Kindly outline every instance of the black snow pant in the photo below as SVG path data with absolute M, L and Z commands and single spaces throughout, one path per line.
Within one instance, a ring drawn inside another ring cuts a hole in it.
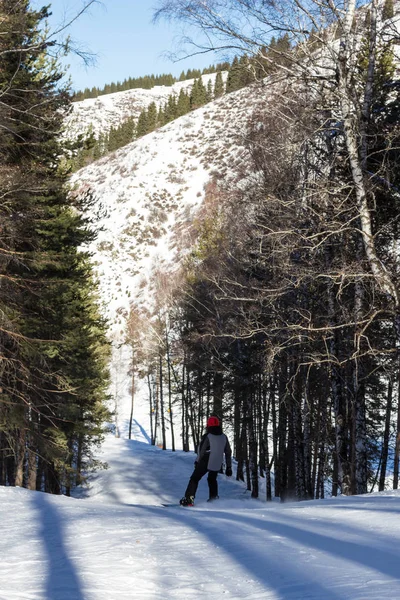
M 195 468 L 191 476 L 185 493 L 185 497 L 187 498 L 191 496 L 195 497 L 199 482 L 208 471 L 208 478 L 207 478 L 209 490 L 209 497 L 214 498 L 218 496 L 218 486 L 217 479 L 218 471 L 209 471 L 207 467 L 207 462 L 203 461 L 199 461 L 195 466 Z

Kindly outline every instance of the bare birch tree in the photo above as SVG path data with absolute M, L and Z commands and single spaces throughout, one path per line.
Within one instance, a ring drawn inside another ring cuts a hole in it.
M 335 117 L 342 125 L 349 160 L 363 243 L 370 269 L 380 288 L 391 300 L 398 337 L 400 342 L 400 300 L 397 286 L 390 271 L 376 248 L 372 224 L 372 207 L 368 181 L 380 174 L 366 172 L 366 164 L 368 143 L 366 125 L 370 119 L 377 44 L 388 27 L 377 14 L 378 0 L 374 0 L 367 6 L 370 12 L 369 45 L 367 75 L 362 87 L 357 82 L 357 55 L 364 26 L 366 10 L 361 4 L 357 6 L 356 0 L 321 2 L 314 0 L 305 1 L 284 0 L 278 3 L 273 0 L 195 0 L 191 2 L 184 0 L 161 0 L 155 18 L 165 18 L 186 23 L 200 33 L 199 39 L 185 37 L 186 47 L 194 53 L 213 51 L 235 51 L 251 53 L 257 59 L 274 34 L 288 33 L 294 50 L 285 54 L 286 65 L 280 67 L 280 74 L 293 82 L 305 82 L 312 87 L 318 95 L 328 87 L 331 96 L 334 100 L 333 111 Z M 309 42 L 311 33 L 318 46 L 317 51 Z M 273 63 L 274 57 L 267 58 L 263 55 L 263 59 Z M 281 51 L 275 50 L 277 57 Z

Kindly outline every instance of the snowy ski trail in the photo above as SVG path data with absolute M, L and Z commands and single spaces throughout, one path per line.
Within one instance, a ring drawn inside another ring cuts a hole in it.
M 83 498 L 58 497 L 18 488 L 0 488 L 0 514 L 2 529 L 0 540 L 0 600 L 203 600 L 219 598 L 263 600 L 394 600 L 399 597 L 400 571 L 400 494 L 396 491 L 356 497 L 287 504 L 267 503 L 250 499 L 241 483 L 220 475 L 220 501 L 207 504 L 207 484 L 204 478 L 200 484 L 196 507 L 162 507 L 160 503 L 174 503 L 182 495 L 193 466 L 194 454 L 161 450 L 149 445 L 142 428 L 136 422 L 134 430 L 135 440 L 107 438 L 102 457 L 110 467 L 97 473 Z

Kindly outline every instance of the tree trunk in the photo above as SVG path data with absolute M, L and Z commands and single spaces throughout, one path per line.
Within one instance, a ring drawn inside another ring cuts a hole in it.
M 278 495 L 283 502 L 287 494 L 288 476 L 287 444 L 288 424 L 288 417 L 286 391 L 287 378 L 286 377 L 286 361 L 282 361 L 279 381 L 279 405 L 278 428 L 277 436 L 278 444 L 278 450 L 276 462 L 275 475 L 276 490 L 275 495 Z
M 397 402 L 397 419 L 396 430 L 395 447 L 394 464 L 393 485 L 393 489 L 398 489 L 399 472 L 400 452 L 400 370 L 399 368 L 398 377 Z
M 393 380 L 391 376 L 389 376 L 388 384 L 387 397 L 386 411 L 385 416 L 385 425 L 383 439 L 381 461 L 381 466 L 379 482 L 379 491 L 385 491 L 385 486 L 387 465 L 389 449 L 390 428 L 391 422 L 392 405 L 393 387 Z
M 79 434 L 78 439 L 77 457 L 76 464 L 76 485 L 80 485 L 82 483 L 83 449 L 83 444 L 84 438 L 83 434 Z
M 160 409 L 161 420 L 162 440 L 162 449 L 165 450 L 167 449 L 166 438 L 165 415 L 164 397 L 163 390 L 163 364 L 162 362 L 163 358 L 160 352 L 159 359 L 159 387 Z
M 31 490 L 36 490 L 37 470 L 37 456 L 35 450 L 34 452 L 32 440 L 28 449 L 28 471 L 27 484 L 27 488 Z
M 175 441 L 174 424 L 173 417 L 172 394 L 172 388 L 171 365 L 171 361 L 169 344 L 168 333 L 166 333 L 166 347 L 167 359 L 168 381 L 168 407 L 170 418 L 171 440 L 172 451 L 176 451 L 175 445 Z
M 267 403 L 265 390 L 262 381 L 261 375 L 257 375 L 257 399 L 256 403 L 257 411 L 257 421 L 258 429 L 257 433 L 259 442 L 259 469 L 261 478 L 265 476 L 267 465 L 267 461 L 266 457 L 267 451 L 266 447 L 267 441 L 265 422 L 265 420 L 268 420 L 267 413 Z
M 44 470 L 45 472 L 45 492 L 53 494 L 60 494 L 61 490 L 59 480 L 57 475 L 57 471 L 53 462 L 51 462 L 46 465 Z
M 244 482 L 244 474 L 246 459 L 246 434 L 244 426 L 242 422 L 240 433 L 239 445 L 238 449 L 237 460 L 237 473 L 236 480 Z
M 248 454 L 249 458 L 249 472 L 251 483 L 251 497 L 258 498 L 259 492 L 258 470 L 257 447 L 257 441 L 255 429 L 254 407 L 252 405 L 253 396 L 252 395 L 252 388 L 249 384 L 245 392 L 247 401 L 247 407 L 246 411 L 247 415 L 248 446 L 249 450 Z
M 319 460 L 319 454 L 321 435 L 321 409 L 322 393 L 319 396 L 315 421 L 315 429 L 313 439 L 313 452 L 314 458 L 312 467 L 311 478 L 311 484 L 313 495 L 313 497 L 319 498 L 318 492 L 317 479 L 317 475 Z
M 24 486 L 24 477 L 26 454 L 26 433 L 24 429 L 20 429 L 18 433 L 17 452 L 15 482 L 15 486 L 20 487 Z
M 131 439 L 132 435 L 132 424 L 133 420 L 134 404 L 135 384 L 135 377 L 133 368 L 133 364 L 132 366 L 131 387 L 131 403 L 130 412 L 129 425 L 129 429 L 128 438 Z
M 155 438 L 153 422 L 154 408 L 153 402 L 153 398 L 151 384 L 150 374 L 148 372 L 147 376 L 147 380 L 149 393 L 149 406 L 150 428 L 150 433 L 151 445 L 155 445 Z
M 320 394 L 318 405 L 318 423 L 317 427 L 318 433 L 316 440 L 315 452 L 315 456 L 314 460 L 317 464 L 317 468 L 315 485 L 313 489 L 315 490 L 315 496 L 317 499 L 324 498 L 325 470 L 325 464 L 327 459 L 326 450 L 331 443 L 329 432 L 331 430 L 330 423 L 330 416 L 328 416 L 328 408 L 326 395 Z
M 272 436 L 273 456 L 272 460 L 276 461 L 275 462 L 274 492 L 274 497 L 279 497 L 280 493 L 279 484 L 279 477 L 278 454 L 278 425 L 277 421 L 276 398 L 276 379 L 275 374 L 270 377 L 270 396 L 271 402 L 272 424 Z
M 339 363 L 337 333 L 333 331 L 328 342 L 331 359 L 331 389 L 333 408 L 335 423 L 335 446 L 334 473 L 332 495 L 336 496 L 340 487 L 342 494 L 349 495 L 351 491 L 350 482 L 351 482 L 348 452 L 348 434 L 347 411 L 342 387 L 341 374 Z M 328 286 L 328 302 L 330 322 L 332 326 L 336 326 L 334 292 L 332 284 Z
M 365 394 L 364 385 L 358 381 L 356 390 L 357 390 L 355 397 L 355 467 L 355 494 L 362 494 L 367 493 L 367 452 L 366 448 L 367 442 L 366 421 Z M 356 372 L 355 377 L 359 378 L 360 374 Z
M 184 448 L 186 451 L 190 451 L 189 436 L 189 405 L 188 392 L 190 385 L 189 379 L 190 375 L 188 370 L 186 367 L 186 377 L 183 381 L 184 390 L 183 395 L 185 403 L 185 408 L 184 431 Z
M 235 375 L 233 392 L 234 404 L 234 448 L 233 453 L 236 459 L 239 460 L 241 443 L 240 435 L 241 429 L 241 400 L 239 388 L 238 383 L 238 379 Z
M 295 376 L 294 387 L 294 395 L 292 404 L 293 426 L 293 433 L 295 472 L 295 481 L 296 499 L 301 500 L 308 499 L 307 486 L 306 480 L 305 447 L 304 432 L 302 420 L 304 411 L 303 406 L 303 388 L 302 381 L 303 371 L 299 367 L 296 359 L 294 367 L 298 373 L 293 375 Z
M 315 499 L 323 499 L 325 496 L 324 483 L 325 485 L 325 476 L 324 478 L 326 455 L 325 448 L 325 444 L 322 438 L 318 448 L 318 462 L 316 482 L 315 489 Z
M 272 501 L 272 493 L 271 470 L 269 448 L 269 438 L 268 433 L 270 417 L 272 397 L 272 390 L 267 390 L 264 381 L 263 392 L 263 417 L 262 438 L 262 442 L 264 446 L 265 473 L 266 485 L 266 501 Z
M 0 431 L 0 486 L 4 486 L 6 483 L 6 479 L 5 458 L 5 438 L 4 434 Z
M 352 491 L 357 494 L 363 494 L 367 492 L 367 448 L 366 414 L 365 399 L 364 368 L 363 358 L 356 359 L 353 368 L 354 422 L 354 438 L 353 442 L 355 446 L 354 458 L 355 462 L 355 480 L 352 486 Z M 364 301 L 364 291 L 361 282 L 357 281 L 355 287 L 355 301 L 354 312 L 356 324 L 360 322 L 362 318 L 362 308 Z M 356 342 L 355 354 L 360 351 L 361 341 L 361 335 L 360 326 L 356 325 L 356 330 L 354 338 Z M 358 258 L 361 263 L 362 257 L 361 248 L 358 248 Z
M 193 402 L 191 385 L 189 375 L 187 378 L 187 386 L 186 390 L 187 404 L 188 408 L 187 415 L 188 422 L 187 427 L 189 431 L 189 425 L 193 442 L 194 450 L 196 452 L 199 445 L 200 439 L 197 438 L 197 431 L 195 423 L 195 412 Z
M 158 441 L 157 434 L 159 422 L 159 412 L 160 408 L 159 397 L 159 387 L 157 384 L 157 374 L 154 375 L 153 386 L 154 411 L 154 445 L 156 445 Z M 158 369 L 155 369 L 156 374 Z
M 365 161 L 365 157 L 359 155 L 359 147 L 362 149 L 366 147 L 365 132 L 362 127 L 358 126 L 355 102 L 353 99 L 354 83 L 349 74 L 354 72 L 349 67 L 354 57 L 351 43 L 352 37 L 352 27 L 355 16 L 355 0 L 348 0 L 344 21 L 343 33 L 340 42 L 340 47 L 338 63 L 338 88 L 345 140 L 356 197 L 361 227 L 361 232 L 366 256 L 372 273 L 380 289 L 392 299 L 397 310 L 400 304 L 398 291 L 385 266 L 378 256 L 372 232 L 371 213 L 368 203 L 367 193 L 364 180 L 363 165 Z M 363 108 L 363 120 L 369 113 L 372 98 L 372 82 L 370 86 L 366 85 Z M 369 56 L 368 78 L 373 78 L 374 64 L 370 64 L 373 57 Z M 375 0 L 371 4 L 375 12 Z M 375 42 L 370 39 L 370 48 Z M 371 37 L 375 33 L 371 29 Z M 358 139 L 361 134 L 362 140 Z
M 247 430 L 245 426 L 243 429 L 243 438 L 245 465 L 246 483 L 248 492 L 249 490 L 250 492 L 252 488 L 251 481 L 251 475 L 249 455 L 249 447 L 248 443 Z
M 304 464 L 305 490 L 306 499 L 310 499 L 314 497 L 314 488 L 312 484 L 312 470 L 313 466 L 312 462 L 312 436 L 311 432 L 312 428 L 312 419 L 315 412 L 315 404 L 314 399 L 309 392 L 309 380 L 312 374 L 308 374 L 307 381 L 305 388 L 305 396 L 303 404 L 303 424 Z

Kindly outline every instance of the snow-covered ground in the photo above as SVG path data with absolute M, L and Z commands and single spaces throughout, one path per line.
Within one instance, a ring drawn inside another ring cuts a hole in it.
M 128 441 L 126 421 L 129 403 L 117 407 L 120 438 L 108 436 L 99 457 L 109 465 L 90 479 L 90 486 L 74 498 L 52 496 L 17 488 L 0 488 L 0 600 L 204 600 L 220 598 L 260 600 L 394 600 L 400 597 L 400 494 L 396 491 L 349 498 L 286 504 L 251 499 L 243 483 L 219 475 L 220 501 L 208 505 L 206 480 L 201 481 L 195 508 L 180 508 L 176 502 L 183 494 L 193 466 L 194 454 L 168 451 L 150 445 L 145 410 L 135 408 L 134 439 Z M 246 159 L 246 125 L 251 109 L 266 102 L 267 89 L 255 87 L 225 96 L 81 170 L 71 180 L 82 192 L 90 188 L 106 213 L 100 220 L 99 238 L 92 247 L 105 314 L 123 330 L 123 313 L 133 299 L 149 303 L 150 278 L 155 267 L 168 269 L 184 253 L 195 216 L 204 199 L 205 188 L 213 177 L 234 172 L 236 163 Z M 133 94 L 121 93 L 100 101 L 85 101 L 82 107 L 85 119 L 95 115 L 99 127 L 122 120 Z M 124 355 L 115 361 L 120 371 L 113 374 L 113 392 L 117 400 L 128 393 Z M 153 99 L 157 89 L 142 101 L 147 105 Z M 176 503 L 167 509 L 161 503 Z
M 400 492 L 388 492 L 356 497 L 287 504 L 269 503 L 249 498 L 243 484 L 220 474 L 220 500 L 212 504 L 207 503 L 207 483 L 203 479 L 200 483 L 196 507 L 162 507 L 161 502 L 174 503 L 183 493 L 193 465 L 194 453 L 165 451 L 149 445 L 145 422 L 134 421 L 134 439 L 107 437 L 101 457 L 108 462 L 109 468 L 98 472 L 81 498 L 58 497 L 18 488 L 0 488 L 0 517 L 2 526 L 0 540 L 0 600 L 193 600 L 222 598 L 256 600 L 392 600 L 399 598 L 400 572 Z
M 71 177 L 71 186 L 79 193 L 91 191 L 96 201 L 95 212 L 100 216 L 96 226 L 98 237 L 89 247 L 99 282 L 104 315 L 110 320 L 110 328 L 123 330 L 125 317 L 132 301 L 151 309 L 151 300 L 154 296 L 151 280 L 156 271 L 173 272 L 194 242 L 196 217 L 203 203 L 207 187 L 214 177 L 224 176 L 225 182 L 247 158 L 246 137 L 249 116 L 252 110 L 264 103 L 269 92 L 266 87 L 254 86 L 224 96 L 176 120 L 80 170 Z

